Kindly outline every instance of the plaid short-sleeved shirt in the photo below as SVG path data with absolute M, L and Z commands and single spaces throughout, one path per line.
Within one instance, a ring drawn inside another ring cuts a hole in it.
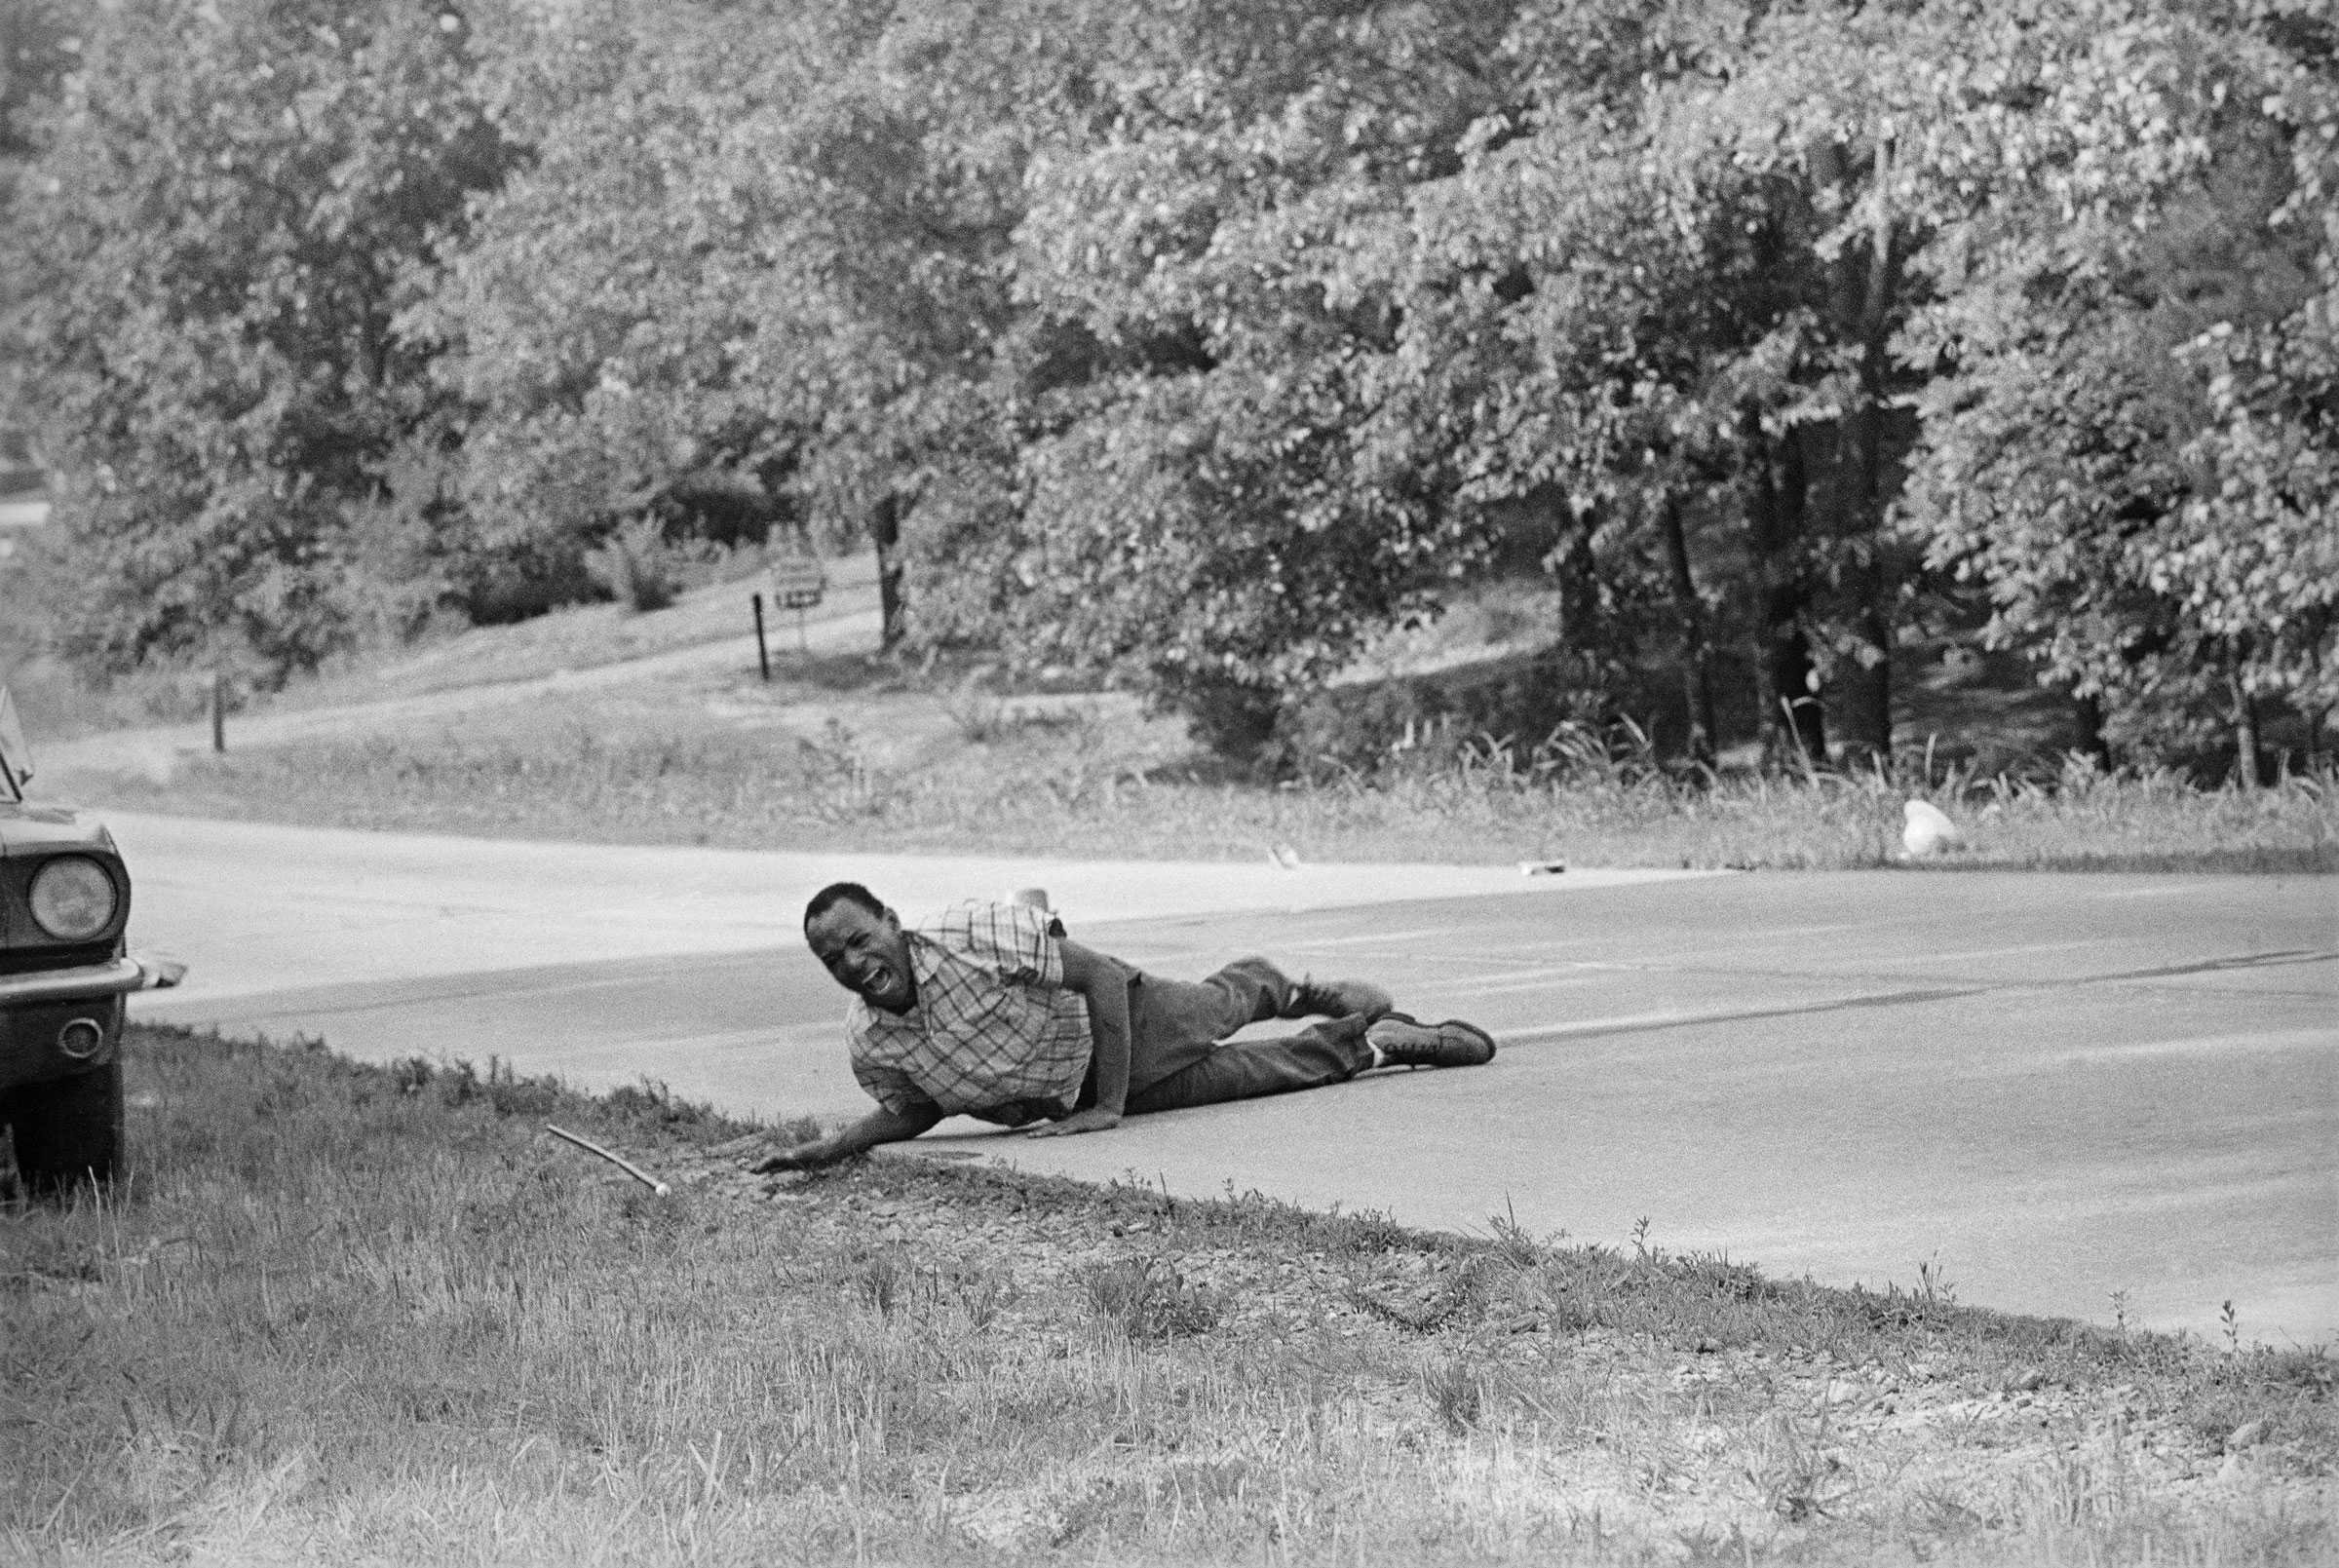
M 1063 953 L 1046 911 L 1016 904 L 969 902 L 952 907 L 937 923 L 910 934 L 908 946 L 918 999 L 907 1013 L 896 1015 L 854 999 L 846 1025 L 852 1065 L 858 1082 L 881 1106 L 904 1114 L 923 1106 L 1016 1125 L 1048 1110 L 1069 1111 L 1077 1099 L 1093 1052 L 1086 1002 L 1063 987 Z

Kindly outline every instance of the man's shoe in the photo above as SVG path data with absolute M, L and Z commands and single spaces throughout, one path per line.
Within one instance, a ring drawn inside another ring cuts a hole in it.
M 1376 1066 L 1451 1067 L 1478 1065 L 1490 1061 L 1496 1053 L 1495 1040 L 1482 1029 L 1455 1018 L 1431 1026 L 1405 1014 L 1393 1012 L 1375 1020 L 1366 1031 L 1366 1041 L 1376 1052 Z
M 1391 995 L 1380 987 L 1360 980 L 1338 980 L 1321 983 L 1307 978 L 1292 988 L 1278 1017 L 1291 1019 L 1310 1016 L 1344 1017 L 1360 1015 L 1376 1018 L 1391 1012 L 1395 1004 Z

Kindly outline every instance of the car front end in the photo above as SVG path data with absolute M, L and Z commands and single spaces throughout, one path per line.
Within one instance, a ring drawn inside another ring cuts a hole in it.
M 121 1043 L 129 992 L 176 983 L 179 966 L 133 957 L 126 946 L 133 889 L 125 862 L 107 829 L 86 811 L 25 800 L 22 786 L 31 774 L 20 733 L 0 690 L 0 1118 L 12 1130 L 19 1173 L 35 1192 L 116 1175 L 122 1144 Z

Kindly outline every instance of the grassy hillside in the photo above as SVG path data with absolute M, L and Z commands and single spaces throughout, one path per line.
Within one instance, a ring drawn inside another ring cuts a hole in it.
M 2328 777 L 2286 777 L 2272 790 L 2198 790 L 2171 774 L 1983 772 L 2051 740 L 2031 694 L 1960 677 L 1912 681 L 1904 730 L 1939 740 L 1888 778 L 1873 772 L 1786 778 L 1733 771 L 1703 784 L 1665 774 L 1646 750 L 1611 751 L 1578 737 L 1443 736 L 1371 777 L 1326 766 L 1306 781 L 1265 784 L 1201 750 L 1175 719 L 1148 714 L 1125 692 L 1001 692 L 978 669 L 876 657 L 873 561 L 863 555 L 833 562 L 830 593 L 802 636 L 789 614 L 766 611 L 771 679 L 760 675 L 750 615 L 751 558 L 654 613 L 588 605 L 514 626 L 465 630 L 350 662 L 227 715 L 225 755 L 211 752 L 200 670 L 94 690 L 37 660 L 11 676 L 47 764 L 38 788 L 99 803 L 255 820 L 644 843 L 1246 859 L 1286 849 L 1305 859 L 1830 868 L 1900 864 L 1903 803 L 1921 794 L 1956 816 L 1968 842 L 1931 865 L 2072 868 L 2339 871 L 2339 795 Z M 1490 593 L 1427 628 L 1395 635 L 1358 668 L 1364 675 L 1438 670 L 1515 650 L 1536 606 Z
M 901 1157 L 773 1182 L 740 1170 L 765 1137 L 644 1088 L 592 1100 L 490 1069 L 362 1066 L 329 1054 L 134 1028 L 129 1049 L 136 1174 L 128 1193 L 1 1211 L 0 1561 L 662 1563 L 1101 1561 L 2011 1563 L 2125 1561 L 2303 1564 L 2332 1560 L 2339 1435 L 2329 1357 L 2006 1317 L 1960 1306 L 1940 1280 L 1880 1294 L 1821 1289 L 1643 1239 L 1627 1252 L 1536 1240 L 1493 1219 L 1477 1239 L 1416 1235 L 1370 1216 L 1311 1216 L 1248 1196 L 1201 1205 Z M 664 1198 L 542 1130 L 549 1122 L 615 1146 L 675 1187 Z

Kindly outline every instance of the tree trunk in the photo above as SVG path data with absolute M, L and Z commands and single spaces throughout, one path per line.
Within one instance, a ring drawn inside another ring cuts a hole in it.
M 1781 758 L 1798 755 L 1817 763 L 1825 755 L 1825 715 L 1817 696 L 1811 654 L 1802 622 L 1809 591 L 1796 555 L 1803 533 L 1808 489 L 1799 433 L 1789 430 L 1774 449 L 1761 425 L 1759 410 L 1749 406 L 1744 411 L 1745 439 L 1752 479 L 1748 518 L 1759 594 L 1761 649 L 1757 664 L 1758 694 L 1765 726 Z
M 2260 765 L 2260 732 L 2259 717 L 2254 696 L 2238 677 L 2233 677 L 2232 688 L 2235 699 L 2235 722 L 2237 752 L 2237 776 L 2243 787 L 2253 790 L 2262 786 L 2263 781 Z
M 1856 631 L 1872 655 L 1834 683 L 1841 699 L 1841 733 L 1848 750 L 1863 757 L 1891 759 L 1894 738 L 1892 714 L 1893 664 L 1890 650 L 1893 629 L 1890 617 L 1875 598 L 1886 591 L 1872 570 L 1861 575 L 1862 600 L 1855 620 Z
M 1691 762 L 1711 769 L 1715 761 L 1715 728 L 1710 639 L 1704 606 L 1691 572 L 1680 500 L 1669 494 L 1662 506 L 1662 526 L 1669 561 L 1672 590 L 1684 635 L 1684 688 L 1689 727 L 1688 751 Z
M 903 572 L 900 555 L 901 508 L 899 498 L 889 495 L 878 502 L 869 516 L 868 528 L 875 549 L 881 615 L 880 651 L 890 651 L 899 643 L 904 632 Z
M 1881 205 L 1862 259 L 1848 249 L 1840 263 L 1850 285 L 1848 301 L 1857 309 L 1845 325 L 1857 333 L 1859 398 L 1844 425 L 1851 512 L 1846 520 L 1870 543 L 1869 566 L 1860 575 L 1857 628 L 1876 659 L 1853 686 L 1852 727 L 1858 740 L 1875 755 L 1890 758 L 1893 744 L 1892 698 L 1893 603 L 1898 586 L 1889 560 L 1883 531 L 1885 506 L 1884 444 L 1888 330 L 1900 269 L 1897 234 Z M 1879 143 L 1873 155 L 1872 185 L 1880 191 L 1890 178 L 1893 145 L 1888 139 Z
M 1553 529 L 1563 539 L 1547 569 L 1554 576 L 1559 593 L 1558 616 L 1562 665 L 1569 682 L 1581 690 L 1601 687 L 1597 585 L 1591 542 L 1596 526 L 1596 516 L 1575 517 L 1571 513 L 1553 519 Z M 1566 503 L 1554 493 L 1551 501 L 1554 509 L 1565 509 Z
M 2109 773 L 2114 765 L 2110 746 L 2104 732 L 2105 717 L 2100 700 L 2092 695 L 2074 697 L 2074 714 L 2079 751 L 2092 760 L 2101 769 Z

